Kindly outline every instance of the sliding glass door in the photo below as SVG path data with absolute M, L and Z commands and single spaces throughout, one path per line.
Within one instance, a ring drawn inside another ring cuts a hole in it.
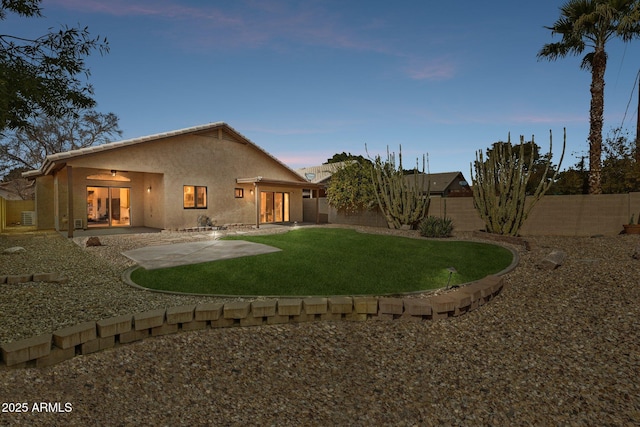
M 131 224 L 130 219 L 130 188 L 122 187 L 87 187 L 87 224 L 89 227 L 120 226 L 128 226 Z
M 260 223 L 265 223 L 290 222 L 290 194 L 282 192 L 266 192 L 262 191 L 260 195 Z

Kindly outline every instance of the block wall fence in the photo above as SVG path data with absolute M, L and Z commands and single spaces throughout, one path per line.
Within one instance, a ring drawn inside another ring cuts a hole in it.
M 504 280 L 501 276 L 491 275 L 448 292 L 422 298 L 398 297 L 349 297 L 345 296 L 327 297 L 287 298 L 178 306 L 82 323 L 37 336 L 0 345 L 2 364 L 11 367 L 46 367 L 80 355 L 85 355 L 152 337 L 211 328 L 241 327 L 319 321 L 339 321 L 400 320 L 421 322 L 459 316 L 486 304 L 498 295 L 504 287 Z
M 640 211 L 640 192 L 624 194 L 588 195 L 546 195 L 535 205 L 521 230 L 520 235 L 525 236 L 546 235 L 569 236 L 618 235 L 623 229 L 622 224 L 628 224 L 632 214 L 639 219 Z M 446 207 L 446 215 L 452 219 L 455 231 L 466 232 L 484 230 L 484 224 L 474 206 L 472 197 L 457 197 L 443 198 L 438 196 L 431 198 L 429 215 L 444 216 Z M 377 211 L 363 212 L 356 214 L 344 214 L 327 205 L 327 217 L 329 223 L 382 227 L 386 228 L 387 224 L 382 214 Z

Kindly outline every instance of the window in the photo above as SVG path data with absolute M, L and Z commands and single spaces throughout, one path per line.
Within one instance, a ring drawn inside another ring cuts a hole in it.
M 207 208 L 207 187 L 201 186 L 183 186 L 183 207 L 186 209 L 202 209 Z
M 243 198 L 244 196 L 244 190 L 241 188 L 235 188 L 235 198 Z

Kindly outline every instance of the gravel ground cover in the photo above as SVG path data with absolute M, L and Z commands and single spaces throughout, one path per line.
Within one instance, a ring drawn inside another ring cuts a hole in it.
M 520 266 L 506 276 L 508 286 L 496 300 L 464 316 L 429 322 L 374 321 L 364 322 L 325 322 L 245 328 L 215 329 L 159 337 L 72 359 L 45 369 L 0 369 L 0 425 L 327 425 L 595 425 L 624 426 L 640 425 L 640 262 L 630 256 L 640 242 L 636 235 L 589 238 L 530 237 L 531 251 L 520 250 Z M 0 248 L 23 246 L 26 253 L 0 256 L 0 272 L 14 274 L 55 271 L 69 276 L 69 282 L 61 285 L 38 283 L 0 286 L 0 342 L 8 342 L 85 321 L 156 308 L 215 300 L 211 298 L 161 295 L 134 289 L 120 282 L 120 273 L 131 263 L 118 253 L 143 245 L 209 238 L 205 233 L 101 236 L 104 247 L 85 248 L 54 233 L 14 236 L 0 235 Z M 536 266 L 554 248 L 569 254 L 563 265 L 552 272 Z M 27 403 L 27 413 L 16 413 L 17 404 Z M 46 412 L 38 411 L 42 402 L 49 404 Z

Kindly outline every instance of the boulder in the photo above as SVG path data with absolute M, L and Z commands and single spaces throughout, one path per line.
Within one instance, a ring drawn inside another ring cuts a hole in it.
M 98 246 L 102 246 L 102 245 L 98 237 L 97 236 L 93 236 L 88 238 L 85 245 L 87 246 L 85 247 Z
M 557 250 L 553 250 L 546 258 L 542 260 L 542 262 L 538 264 L 538 267 L 542 269 L 553 270 L 557 268 L 562 265 L 567 256 L 567 254 L 563 251 Z
M 12 247 L 4 249 L 2 253 L 5 254 L 14 254 L 19 253 L 26 252 L 26 249 L 22 247 L 18 246 L 14 247 Z

